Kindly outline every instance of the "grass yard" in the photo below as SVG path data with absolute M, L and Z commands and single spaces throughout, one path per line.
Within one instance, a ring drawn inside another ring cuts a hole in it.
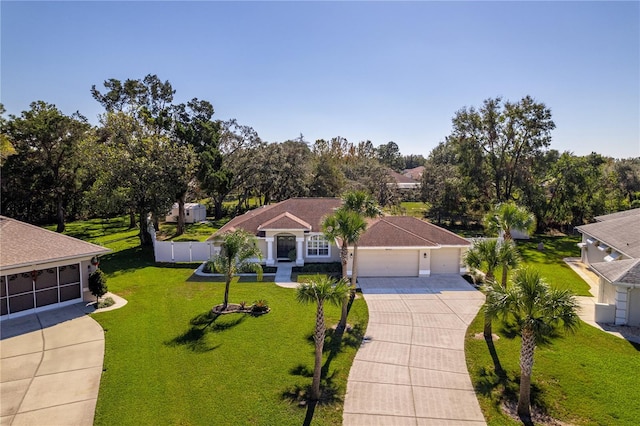
M 107 275 L 109 290 L 127 299 L 129 303 L 124 308 L 92 315 L 105 329 L 105 358 L 95 419 L 96 425 L 183 424 L 203 424 L 301 425 L 307 410 L 298 406 L 299 395 L 310 385 L 314 359 L 313 331 L 315 324 L 315 305 L 300 305 L 295 299 L 295 290 L 278 287 L 271 282 L 233 282 L 230 291 L 230 302 L 267 300 L 271 313 L 256 317 L 239 314 L 223 315 L 212 322 L 208 314 L 212 306 L 223 301 L 224 283 L 192 276 L 196 264 L 154 264 L 151 248 L 138 248 L 137 230 L 127 230 L 128 220 L 123 217 L 109 220 L 94 220 L 69 224 L 66 233 L 111 248 L 115 252 L 102 257 L 100 266 Z M 315 409 L 314 424 L 339 425 L 342 421 L 342 403 L 349 370 L 367 323 L 368 315 L 365 302 L 358 298 L 352 305 L 349 321 L 357 326 L 339 342 L 329 332 L 325 346 L 325 385 L 334 399 Z M 325 309 L 329 326 L 338 322 L 340 309 L 332 306 Z
M 532 402 L 541 407 L 552 417 L 571 424 L 582 425 L 637 425 L 640 417 L 640 390 L 637 379 L 640 368 L 640 345 L 635 345 L 583 323 L 578 331 L 558 338 L 548 345 L 537 348 L 532 378 Z M 501 337 L 494 343 L 501 365 L 507 374 L 507 378 L 500 378 L 494 372 L 494 365 L 484 340 L 473 338 L 475 333 L 481 333 L 483 328 L 483 317 L 480 313 L 467 330 L 465 349 L 467 364 L 484 415 L 489 425 L 521 425 L 502 413 L 499 407 L 501 394 L 505 394 L 517 401 L 520 371 L 519 366 L 519 355 L 521 339 L 498 321 L 493 322 L 493 331 Z
M 532 379 L 532 403 L 540 407 L 552 417 L 575 425 L 636 425 L 640 416 L 640 389 L 637 385 L 637 373 L 640 369 L 640 345 L 635 345 L 582 323 L 576 334 L 563 335 L 549 344 L 537 348 Z M 465 349 L 467 364 L 484 415 L 489 425 L 521 425 L 501 412 L 500 406 L 503 396 L 517 402 L 520 371 L 519 366 L 520 337 L 499 321 L 494 321 L 493 331 L 501 337 L 494 344 L 500 362 L 506 373 L 506 377 L 498 377 L 494 372 L 494 364 L 485 341 L 472 337 L 483 330 L 483 315 L 481 312 L 467 330 Z M 536 235 L 531 240 L 516 242 L 524 264 L 539 269 L 546 280 L 555 287 L 569 289 L 578 295 L 590 296 L 588 285 L 561 260 L 566 257 L 578 257 L 580 252 L 576 244 L 581 240 L 576 236 L 554 237 Z M 544 242 L 544 251 L 538 251 L 538 242 Z M 500 278 L 500 270 L 495 274 Z
M 580 257 L 580 249 L 576 246 L 580 240 L 580 236 L 569 236 L 555 237 L 540 235 L 535 235 L 529 240 L 521 240 L 517 241 L 517 247 L 521 255 L 524 264 L 537 268 L 545 279 L 552 285 L 558 288 L 570 290 L 579 296 L 592 296 L 589 291 L 589 286 L 562 260 L 567 257 Z M 538 245 L 541 241 L 545 247 L 543 251 L 538 251 Z

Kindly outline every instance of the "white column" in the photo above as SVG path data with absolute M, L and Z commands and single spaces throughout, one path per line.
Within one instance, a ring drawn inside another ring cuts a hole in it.
M 304 266 L 303 249 L 304 237 L 296 237 L 297 246 L 296 253 L 296 265 L 299 266 Z
M 624 325 L 627 323 L 628 303 L 628 296 L 629 288 L 618 286 L 616 286 L 615 303 L 616 308 L 615 313 L 615 325 Z
M 275 263 L 273 256 L 273 249 L 274 237 L 266 237 L 265 239 L 267 243 L 267 256 L 266 265 L 269 266 L 273 266 Z

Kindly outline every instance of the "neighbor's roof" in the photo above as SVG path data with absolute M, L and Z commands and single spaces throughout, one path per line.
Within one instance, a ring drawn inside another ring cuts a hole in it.
M 605 278 L 612 283 L 619 283 L 640 285 L 640 259 L 627 259 L 608 262 L 602 262 L 594 263 L 590 265 L 597 273 Z
M 107 253 L 112 250 L 65 235 L 54 232 L 4 216 L 0 216 L 0 266 L 1 270 L 62 260 L 86 257 L 90 257 Z
M 454 233 L 430 223 L 411 216 L 386 216 L 369 220 L 367 229 L 358 242 L 358 247 L 406 247 L 410 248 L 421 247 L 460 246 L 470 246 L 470 242 Z
M 640 218 L 640 208 L 635 208 L 637 209 L 632 209 L 618 212 L 605 215 L 597 216 L 596 215 L 595 220 L 600 222 L 615 219 L 633 216 Z
M 640 215 L 634 214 L 632 215 L 625 215 L 615 218 L 610 218 L 603 221 L 576 227 L 579 231 L 588 235 L 604 243 L 619 252 L 631 258 L 640 258 Z
M 410 169 L 406 169 L 403 171 L 403 175 L 412 179 L 416 181 L 420 180 L 424 172 L 425 168 L 424 166 L 419 166 Z
M 419 184 L 419 182 L 413 179 L 395 171 L 391 169 L 386 170 L 390 176 L 394 179 L 397 184 Z
M 321 232 L 321 224 L 323 217 L 330 214 L 343 204 L 339 198 L 292 198 L 279 203 L 261 207 L 234 218 L 215 233 L 210 239 L 224 232 L 242 229 L 250 233 L 255 234 L 264 229 L 305 229 L 315 232 Z

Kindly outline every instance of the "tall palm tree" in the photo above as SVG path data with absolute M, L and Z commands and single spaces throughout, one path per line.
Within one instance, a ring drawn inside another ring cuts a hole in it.
M 522 340 L 520 359 L 521 377 L 517 413 L 523 420 L 530 421 L 530 397 L 531 377 L 536 343 L 546 338 L 550 338 L 558 328 L 563 328 L 568 331 L 574 330 L 579 324 L 579 318 L 577 314 L 578 303 L 572 293 L 566 290 L 552 289 L 543 279 L 537 269 L 518 269 L 513 276 L 511 287 L 493 286 L 488 287 L 487 303 L 484 310 L 492 316 L 497 315 L 508 321 L 513 321 L 521 334 Z
M 357 213 L 366 218 L 374 218 L 382 215 L 382 211 L 377 204 L 374 198 L 364 191 L 349 191 L 343 195 L 343 208 Z M 353 245 L 353 261 L 351 283 L 352 288 L 356 288 L 357 278 L 357 265 L 358 241 L 356 240 Z
M 487 213 L 483 219 L 485 230 L 490 234 L 494 235 L 502 231 L 504 240 L 510 241 L 513 240 L 511 232 L 513 230 L 523 231 L 530 233 L 534 231 L 536 226 L 535 216 L 524 207 L 519 206 L 513 201 L 497 204 L 493 210 Z
M 342 275 L 343 279 L 347 279 L 348 246 L 357 242 L 366 229 L 366 223 L 363 217 L 355 212 L 343 208 L 339 208 L 331 215 L 323 219 L 322 226 L 323 232 L 327 239 L 332 240 L 339 239 L 341 242 L 340 254 L 342 267 Z M 348 313 L 348 306 L 349 298 L 347 294 L 343 302 L 341 319 L 337 327 L 338 332 L 346 329 L 346 321 Z
M 322 356 L 326 330 L 324 312 L 325 301 L 338 306 L 348 297 L 349 289 L 345 279 L 336 282 L 325 275 L 317 275 L 308 282 L 299 284 L 296 291 L 296 297 L 299 302 L 304 303 L 317 303 L 315 329 L 313 338 L 315 343 L 315 358 L 314 369 L 311 392 L 311 400 L 316 401 L 320 398 L 320 384 L 322 365 Z
M 219 254 L 209 261 L 210 268 L 224 274 L 226 280 L 224 298 L 222 309 L 223 311 L 227 309 L 230 284 L 232 280 L 240 271 L 252 270 L 258 274 L 258 280 L 262 280 L 262 268 L 259 261 L 262 259 L 262 254 L 257 245 L 256 237 L 243 230 L 239 229 L 232 232 L 226 232 L 215 239 L 220 242 L 221 250 Z

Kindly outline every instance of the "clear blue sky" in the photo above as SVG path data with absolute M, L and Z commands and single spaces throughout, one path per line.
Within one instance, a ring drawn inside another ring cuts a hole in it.
M 426 154 L 450 133 L 453 114 L 463 106 L 480 106 L 485 98 L 499 96 L 515 101 L 528 94 L 551 108 L 556 127 L 551 148 L 583 155 L 593 151 L 613 157 L 640 157 L 640 2 L 189 2 L 1 2 L 1 100 L 9 113 L 18 114 L 36 99 L 55 104 L 66 114 L 79 110 L 95 124 L 102 108 L 90 95 L 91 84 L 101 85 L 106 78 L 137 79 L 151 73 L 171 82 L 179 102 L 196 97 L 213 102 L 217 119 L 237 118 L 240 123 L 252 126 L 266 142 L 297 138 L 301 132 L 307 141 L 342 136 L 353 142 L 370 139 L 375 146 L 394 140 L 404 154 Z

